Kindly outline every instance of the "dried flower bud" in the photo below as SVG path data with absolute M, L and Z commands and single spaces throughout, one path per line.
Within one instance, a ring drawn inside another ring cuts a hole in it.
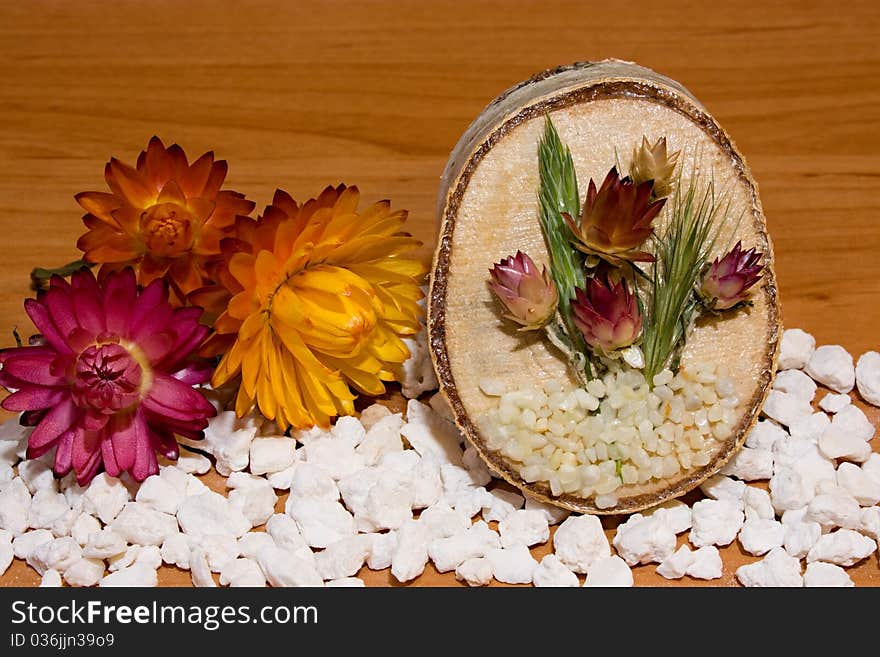
M 586 342 L 592 347 L 606 354 L 634 343 L 640 335 L 642 326 L 642 317 L 639 310 L 637 297 L 630 292 L 626 283 L 607 283 L 598 278 L 593 278 L 588 281 L 586 290 L 575 289 L 576 298 L 572 303 L 575 324 L 582 334 Z
M 704 275 L 700 291 L 700 295 L 711 310 L 724 310 L 732 308 L 746 301 L 750 293 L 749 289 L 761 279 L 760 273 L 764 266 L 758 262 L 763 255 L 754 248 L 742 252 L 741 242 L 737 242 L 733 249 L 721 259 L 716 258 L 708 267 Z
M 676 151 L 668 154 L 666 138 L 661 136 L 652 146 L 648 141 L 643 135 L 642 144 L 634 149 L 630 176 L 638 185 L 647 181 L 653 181 L 653 190 L 655 197 L 660 198 L 669 195 L 675 168 L 680 152 Z
M 545 266 L 540 273 L 537 266 L 529 256 L 518 250 L 517 255 L 507 257 L 490 269 L 491 280 L 489 284 L 491 289 L 507 309 L 506 317 L 522 325 L 521 330 L 532 330 L 542 328 L 555 314 L 557 302 L 557 290 Z

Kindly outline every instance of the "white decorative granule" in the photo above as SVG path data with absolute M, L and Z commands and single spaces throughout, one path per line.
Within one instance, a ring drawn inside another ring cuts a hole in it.
M 700 363 L 674 374 L 667 369 L 655 376 L 653 390 L 640 371 L 613 367 L 602 378 L 589 382 L 585 388 L 566 388 L 556 381 L 549 381 L 540 388 L 527 388 L 500 393 L 498 385 L 481 383 L 481 389 L 491 389 L 498 406 L 489 413 L 490 430 L 486 439 L 489 448 L 498 452 L 514 467 L 526 482 L 547 482 L 553 495 L 570 494 L 593 499 L 598 508 L 611 508 L 617 503 L 616 492 L 621 486 L 640 484 L 673 477 L 681 472 L 707 464 L 720 443 L 730 435 L 738 403 L 733 382 L 712 363 Z M 756 472 L 761 475 L 766 468 L 758 464 Z

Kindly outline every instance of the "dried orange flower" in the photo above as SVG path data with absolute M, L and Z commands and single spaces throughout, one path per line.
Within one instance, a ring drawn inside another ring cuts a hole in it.
M 101 265 L 102 274 L 129 266 L 134 267 L 139 284 L 144 285 L 164 276 L 170 286 L 172 302 L 181 306 L 190 292 L 207 284 L 211 279 L 210 269 L 220 258 L 220 242 L 233 228 L 236 215 L 249 214 L 255 206 L 240 193 L 220 189 L 227 172 L 226 161 L 215 161 L 212 152 L 205 153 L 190 165 L 182 148 L 175 144 L 166 149 L 159 137 L 152 137 L 145 152 L 141 152 L 134 168 L 112 157 L 105 167 L 105 179 L 111 192 L 84 192 L 76 195 L 76 200 L 87 212 L 83 219 L 88 230 L 77 243 L 87 261 Z
M 217 387 L 241 375 L 235 410 L 241 417 L 256 406 L 262 414 L 282 427 L 328 426 L 331 416 L 354 413 L 352 388 L 371 396 L 384 393 L 384 382 L 393 380 L 396 367 L 410 356 L 401 338 L 419 331 L 422 293 L 419 285 L 426 271 L 424 263 L 405 255 L 421 244 L 401 230 L 407 215 L 405 211 L 391 211 L 388 201 L 376 203 L 358 213 L 359 190 L 341 185 L 300 206 L 285 192 L 277 190 L 272 203 L 257 220 L 240 219 L 227 270 L 217 280 L 227 281 L 234 295 L 214 326 L 220 339 L 231 334 L 236 339 L 217 367 L 212 383 Z
M 653 262 L 654 256 L 638 249 L 653 232 L 652 222 L 664 205 L 665 199 L 651 201 L 653 185 L 650 181 L 637 184 L 627 177 L 620 179 L 616 167 L 611 169 L 598 190 L 592 178 L 589 183 L 587 195 L 582 207 L 581 215 L 577 221 L 566 213 L 562 215 L 574 235 L 574 247 L 585 253 L 599 258 L 614 266 L 621 266 L 629 262 Z

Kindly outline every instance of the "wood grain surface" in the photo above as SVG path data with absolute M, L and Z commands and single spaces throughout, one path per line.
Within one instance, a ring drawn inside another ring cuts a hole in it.
M 821 343 L 840 343 L 855 354 L 880 347 L 880 227 L 880 86 L 876 73 L 880 65 L 880 10 L 875 2 L 626 2 L 485 2 L 367 1 L 260 2 L 32 0 L 0 3 L 0 276 L 0 346 L 12 345 L 12 327 L 30 328 L 22 309 L 31 267 L 59 265 L 78 256 L 74 243 L 83 230 L 74 193 L 103 189 L 102 167 L 111 154 L 130 162 L 153 134 L 180 144 L 193 156 L 210 149 L 230 163 L 228 185 L 265 206 L 277 186 L 305 199 L 329 183 L 359 184 L 366 201 L 385 197 L 410 210 L 410 230 L 424 241 L 427 258 L 435 233 L 434 206 L 438 180 L 450 149 L 473 117 L 500 91 L 542 69 L 574 61 L 615 57 L 637 61 L 684 83 L 734 137 L 757 178 L 775 247 L 784 323 L 811 331 Z M 724 550 L 725 576 L 707 585 L 732 585 L 735 567 L 752 560 L 735 545 Z M 877 552 L 850 572 L 859 585 L 880 585 Z M 16 560 L 0 584 L 33 585 L 39 581 L 34 572 Z M 701 585 L 695 579 L 669 583 L 647 566 L 635 569 L 636 583 L 644 585 Z M 414 585 L 457 585 L 452 574 L 438 575 L 430 566 Z M 189 573 L 163 567 L 161 584 L 188 585 Z M 393 584 L 389 572 L 362 572 L 368 584 Z M 221 488 L 219 476 L 206 475 L 208 483 Z

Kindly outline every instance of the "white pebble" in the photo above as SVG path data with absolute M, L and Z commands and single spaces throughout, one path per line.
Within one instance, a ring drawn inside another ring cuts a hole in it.
M 854 583 L 845 570 L 839 566 L 833 564 L 821 562 L 812 562 L 807 565 L 803 578 L 804 587 L 855 587 Z
M 266 522 L 266 532 L 273 540 L 276 545 L 282 549 L 291 552 L 305 554 L 309 547 L 296 522 L 293 518 L 285 514 L 275 514 Z
M 570 516 L 558 527 L 553 537 L 553 544 L 555 553 L 566 566 L 576 573 L 587 573 L 595 560 L 611 556 L 611 550 L 600 520 L 596 516 L 588 515 Z
M 816 381 L 839 393 L 848 393 L 853 389 L 855 382 L 855 372 L 852 356 L 842 347 L 838 345 L 826 345 L 816 348 L 805 367 L 805 372 Z
M 784 525 L 785 529 L 784 548 L 789 554 L 799 559 L 806 557 L 810 550 L 816 543 L 822 534 L 821 526 L 815 522 L 798 522 Z
M 28 555 L 27 560 L 39 573 L 49 569 L 64 571 L 82 558 L 82 548 L 74 539 L 68 536 L 55 539 L 39 545 Z
M 376 422 L 366 433 L 364 438 L 356 448 L 356 452 L 363 457 L 367 466 L 376 466 L 387 453 L 401 451 L 403 447 L 400 431 L 405 424 L 400 413 L 387 415 Z
M 370 552 L 367 558 L 367 566 L 372 570 L 382 570 L 391 566 L 394 554 L 396 550 L 398 542 L 398 533 L 394 531 L 382 533 L 366 534 L 371 538 Z
M 779 369 L 783 370 L 794 369 L 801 369 L 805 367 L 809 361 L 815 349 L 816 342 L 813 336 L 800 329 L 794 329 L 784 330 L 781 340 L 779 357 L 778 362 Z
M 634 581 L 631 569 L 623 559 L 616 555 L 599 558 L 592 563 L 583 586 L 588 587 L 633 587 Z
M 862 410 L 853 404 L 845 407 L 835 415 L 830 425 L 844 433 L 849 433 L 862 440 L 867 441 L 871 440 L 875 433 L 875 428 L 867 418 Z
M 318 553 L 315 558 L 316 567 L 323 580 L 331 580 L 354 576 L 363 566 L 371 550 L 372 540 L 365 535 L 355 535 L 336 542 L 330 545 L 324 550 Z
M 174 565 L 185 570 L 190 570 L 190 555 L 193 547 L 193 542 L 191 538 L 182 533 L 176 533 L 171 535 L 166 538 L 161 547 L 160 554 L 164 562 L 170 565 Z
M 766 490 L 752 486 L 748 486 L 744 492 L 743 497 L 743 502 L 746 521 L 754 519 L 774 519 L 775 514 L 769 493 Z
M 111 522 L 131 498 L 128 490 L 120 480 L 100 472 L 91 482 L 83 495 L 82 502 L 84 511 L 98 517 L 103 523 L 107 524 Z
M 626 522 L 619 525 L 613 541 L 614 546 L 620 556 L 631 566 L 643 563 L 662 562 L 673 554 L 676 544 L 676 536 L 672 529 L 661 518 L 653 517 L 645 517 L 638 513 L 630 516 Z
M 203 455 L 195 452 L 182 452 L 175 463 L 175 467 L 189 474 L 204 474 L 210 471 L 211 467 L 211 461 Z
M 104 577 L 105 567 L 103 561 L 95 559 L 82 558 L 66 569 L 62 575 L 67 584 L 74 587 L 89 587 L 94 586 Z
M 271 535 L 266 532 L 251 531 L 238 539 L 238 551 L 240 556 L 246 558 L 255 559 L 260 549 L 267 546 L 276 544 Z M 286 518 L 295 526 L 295 522 L 287 516 L 281 516 Z M 302 545 L 305 545 L 304 540 Z
M 823 455 L 830 459 L 842 459 L 860 463 L 866 461 L 872 453 L 871 447 L 866 441 L 851 433 L 846 433 L 835 427 L 833 421 L 830 427 L 823 433 L 819 440 L 818 445 Z
M 880 406 L 880 353 L 873 351 L 868 351 L 859 358 L 856 368 L 856 381 L 859 393 L 865 401 L 875 406 Z
M 141 485 L 135 497 L 136 501 L 163 513 L 175 515 L 184 496 L 183 491 L 178 489 L 165 478 L 154 475 L 147 478 Z
M 858 529 L 860 532 L 872 538 L 876 541 L 880 542 L 880 507 L 875 506 L 862 509 L 860 516 L 860 523 Z
M 11 543 L 3 542 L 0 545 L 0 577 L 4 574 L 11 564 L 14 558 L 14 550 Z
M 794 439 L 799 439 L 806 440 L 813 443 L 817 443 L 824 432 L 830 426 L 831 421 L 826 413 L 822 412 L 816 412 L 811 415 L 802 417 L 793 422 L 788 428 L 790 436 Z M 775 444 L 779 444 L 785 441 L 780 441 Z
M 522 496 L 517 493 L 500 488 L 496 488 L 488 492 L 491 496 L 487 500 L 482 509 L 482 517 L 487 522 L 504 520 L 510 514 L 523 507 L 525 500 Z M 538 511 L 549 521 L 548 514 L 541 510 Z
M 156 570 L 139 565 L 133 565 L 108 574 L 97 583 L 101 587 L 154 587 L 158 586 L 158 578 Z
M 45 488 L 35 491 L 28 512 L 28 525 L 35 529 L 51 529 L 54 523 L 65 515 L 70 509 L 63 494 L 58 493 L 50 488 Z
M 759 420 L 747 435 L 745 443 L 747 447 L 759 449 L 768 449 L 772 450 L 774 445 L 777 441 L 788 437 L 786 430 L 774 422 L 769 420 Z
M 470 586 L 484 586 L 488 584 L 492 581 L 494 574 L 492 564 L 486 557 L 478 557 L 469 559 L 460 564 L 455 571 L 455 575 L 457 580 L 466 582 Z
M 519 545 L 506 548 L 491 548 L 485 556 L 491 563 L 495 579 L 501 582 L 511 584 L 527 584 L 532 582 L 533 576 L 538 564 L 531 555 L 527 547 L 523 545 Z
M 294 454 L 296 446 L 294 439 L 282 437 L 271 437 L 267 438 L 256 438 L 251 442 L 249 450 L 250 470 L 253 475 L 260 475 L 282 471 L 294 464 L 295 458 Z
M 423 572 L 428 560 L 427 548 L 430 537 L 423 524 L 416 520 L 409 520 L 399 529 L 397 545 L 392 558 L 391 569 L 392 574 L 398 581 L 403 582 L 409 581 L 417 577 Z
M 0 528 L 9 531 L 12 535 L 17 536 L 25 532 L 28 527 L 28 512 L 31 501 L 31 494 L 21 479 L 17 477 L 10 481 L 0 485 Z
M 874 540 L 855 531 L 848 529 L 839 529 L 820 537 L 807 556 L 807 562 L 823 561 L 837 564 L 843 566 L 850 566 L 865 558 L 877 549 L 877 544 Z
M 419 517 L 419 522 L 427 533 L 432 539 L 449 537 L 467 531 L 471 526 L 470 516 L 443 503 L 439 503 L 424 510 Z
M 195 546 L 191 551 L 189 559 L 191 570 L 191 579 L 194 587 L 201 588 L 216 588 L 217 585 L 212 575 L 205 551 Z
M 438 384 L 431 360 L 427 342 L 427 331 L 422 329 L 414 336 L 402 339 L 410 354 L 410 358 L 403 362 L 397 371 L 397 378 L 401 383 L 401 390 L 404 397 L 411 399 L 417 398 L 423 393 L 437 388 Z
M 418 453 L 423 457 L 430 453 L 442 463 L 461 464 L 462 452 L 460 445 L 460 434 L 454 424 L 436 413 L 429 407 L 411 398 L 407 405 L 407 424 L 402 428 L 401 433 Z
M 674 534 L 680 534 L 692 527 L 692 515 L 691 508 L 682 502 L 674 499 L 668 501 L 657 507 L 645 512 L 644 515 L 648 517 L 652 517 L 666 524 Z
M 718 549 L 714 546 L 703 546 L 693 552 L 693 558 L 692 562 L 686 571 L 686 575 L 698 579 L 709 580 L 721 578 L 723 569 L 722 560 Z
M 109 558 L 124 553 L 126 549 L 126 541 L 109 527 L 108 527 L 90 534 L 87 542 L 83 547 L 83 556 L 87 558 L 102 559 Z
M 300 461 L 297 461 L 291 466 L 285 469 L 275 473 L 267 474 L 266 479 L 275 490 L 288 490 L 291 486 L 296 467 Z M 297 453 L 303 450 L 298 450 Z
M 203 536 L 196 540 L 196 544 L 199 550 L 203 552 L 211 572 L 220 573 L 229 562 L 238 557 L 240 553 L 237 539 L 228 535 L 210 535 L 208 536 Z
M 813 413 L 810 403 L 804 399 L 788 393 L 777 390 L 771 390 L 766 399 L 761 411 L 768 417 L 778 422 L 783 425 L 788 426 L 800 418 L 810 415 Z
M 237 418 L 234 411 L 225 411 L 210 419 L 204 433 L 204 449 L 215 457 L 215 467 L 220 475 L 227 476 L 232 472 L 244 470 L 248 466 L 250 446 L 256 435 L 258 426 L 254 417 L 250 416 L 241 419 Z
M 549 525 L 545 514 L 538 510 L 527 510 L 521 509 L 511 513 L 499 523 L 498 527 L 501 538 L 502 547 L 511 547 L 519 544 L 530 546 L 545 543 L 549 538 Z
M 462 456 L 462 465 L 468 471 L 475 486 L 487 486 L 492 480 L 492 475 L 485 463 L 483 461 L 474 447 L 468 444 L 465 449 Z
M 817 522 L 826 532 L 836 527 L 854 528 L 859 526 L 860 508 L 858 502 L 844 490 L 839 489 L 833 492 L 817 495 L 809 504 L 803 520 L 809 522 Z
M 656 570 L 656 573 L 667 579 L 679 579 L 685 576 L 686 572 L 693 562 L 693 553 L 688 545 L 681 545 L 675 552 L 660 563 Z
M 366 464 L 365 457 L 356 452 L 351 437 L 336 437 L 332 435 L 328 437 L 323 437 L 310 441 L 305 447 L 305 453 L 306 461 L 323 468 L 336 481 L 354 473 L 363 468 Z M 358 427 L 363 429 L 358 422 Z
M 353 448 L 357 448 L 365 438 L 366 434 L 366 430 L 362 423 L 354 416 L 342 416 L 337 419 L 330 432 L 330 437 L 348 444 Z
M 313 562 L 295 554 L 277 547 L 268 546 L 259 551 L 257 560 L 270 585 L 276 587 L 322 586 L 323 582 Z
M 357 533 L 353 516 L 338 502 L 320 499 L 294 499 L 292 503 L 288 505 L 287 512 L 296 522 L 305 540 L 310 547 L 324 548 L 337 541 Z
M 744 482 L 735 480 L 722 475 L 715 475 L 702 483 L 700 489 L 706 496 L 714 500 L 731 500 L 738 501 L 742 499 L 746 486 Z
M 53 492 L 57 492 L 57 483 L 52 468 L 52 463 L 42 458 L 37 459 L 27 460 L 21 461 L 18 465 L 18 474 L 22 481 L 27 487 L 30 493 L 33 494 L 40 490 L 49 490 Z
M 362 410 L 358 419 L 360 423 L 367 432 L 378 422 L 382 419 L 392 414 L 388 407 L 380 403 L 375 403 Z
M 555 554 L 547 554 L 535 569 L 533 573 L 533 584 L 537 587 L 579 587 L 580 583 L 576 575 L 567 567 L 563 564 Z
M 239 537 L 253 527 L 246 517 L 237 509 L 231 506 L 227 498 L 214 492 L 210 491 L 201 494 L 185 498 L 178 509 L 177 519 L 183 532 L 195 536 L 201 536 L 213 534 L 222 534 Z
M 435 539 L 428 544 L 428 555 L 439 572 L 447 572 L 453 570 L 466 560 L 488 555 L 488 552 L 501 547 L 501 541 L 497 533 L 490 529 L 485 522 L 481 521 L 471 526 L 465 531 L 448 537 Z M 515 547 L 521 544 L 510 546 Z
M 744 481 L 768 480 L 773 475 L 773 453 L 767 449 L 757 449 L 742 447 L 721 470 L 722 474 L 734 476 Z
M 249 558 L 238 558 L 228 562 L 220 573 L 220 584 L 225 586 L 236 587 L 264 587 L 266 583 L 265 577 L 257 561 Z
M 849 394 L 828 393 L 819 401 L 819 407 L 824 411 L 831 413 L 837 413 L 847 406 L 851 404 L 851 398 Z
M 325 583 L 325 587 L 330 588 L 364 588 L 366 585 L 362 579 L 355 577 L 346 577 L 328 581 Z
M 739 534 L 739 542 L 743 549 L 750 554 L 757 556 L 764 555 L 772 549 L 783 545 L 785 536 L 785 527 L 778 521 L 771 519 L 757 519 L 745 521 Z
M 800 561 L 787 553 L 781 548 L 774 548 L 769 554 L 760 561 L 739 567 L 736 572 L 736 577 L 743 586 L 750 587 L 801 587 L 803 583 Z
M 689 534 L 689 541 L 696 547 L 711 545 L 728 545 L 733 541 L 744 522 L 744 515 L 741 504 L 728 499 L 718 500 L 700 500 L 692 506 L 693 526 Z
M 274 513 L 277 497 L 271 485 L 265 479 L 257 478 L 257 482 L 233 490 L 227 495 L 231 507 L 239 510 L 250 523 L 254 527 L 264 524 Z
M 526 497 L 525 502 L 525 508 L 528 510 L 541 510 L 547 517 L 549 525 L 556 525 L 564 521 L 571 513 L 569 510 L 550 504 L 538 501 L 532 498 Z
M 39 587 L 62 587 L 62 580 L 61 575 L 57 570 L 49 569 L 43 573 Z
M 861 506 L 872 506 L 880 503 L 880 482 L 871 477 L 861 468 L 851 463 L 843 462 L 837 468 L 837 484 L 848 492 Z
M 178 525 L 175 516 L 163 513 L 138 502 L 131 502 L 126 504 L 110 525 L 113 531 L 129 543 L 140 545 L 149 545 L 160 546 L 167 536 L 178 533 Z
M 801 371 L 796 369 L 792 369 L 778 372 L 773 383 L 773 389 L 789 393 L 811 403 L 817 390 L 817 385 L 812 379 Z

